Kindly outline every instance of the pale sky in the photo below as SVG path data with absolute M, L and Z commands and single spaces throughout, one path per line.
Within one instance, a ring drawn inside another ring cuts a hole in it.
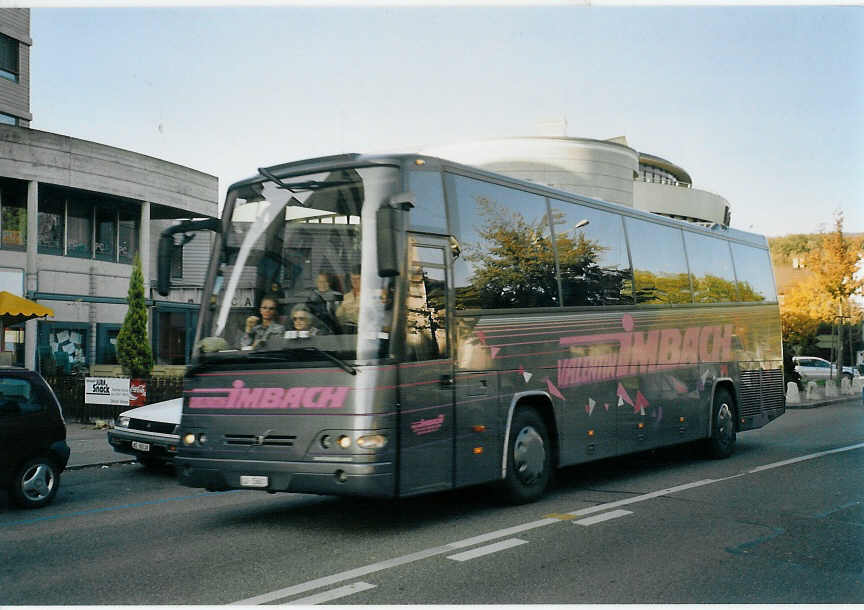
M 847 232 L 864 232 L 864 7 L 586 7 L 582 6 L 362 7 L 271 6 L 267 7 L 31 8 L 31 128 L 90 140 L 166 159 L 219 177 L 221 198 L 230 182 L 253 175 L 260 166 L 343 152 L 384 152 L 481 138 L 538 135 L 538 122 L 566 118 L 569 136 L 605 139 L 623 135 L 635 150 L 663 157 L 689 171 L 695 187 L 717 193 L 731 202 L 733 227 L 773 235 L 831 229 L 834 209 L 844 210 Z

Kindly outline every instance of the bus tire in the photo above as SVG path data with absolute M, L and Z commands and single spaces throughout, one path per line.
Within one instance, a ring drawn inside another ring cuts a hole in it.
M 721 387 L 716 390 L 712 407 L 711 434 L 706 443 L 706 447 L 709 457 L 716 459 L 724 459 L 729 457 L 734 453 L 736 438 L 734 399 L 727 388 Z
M 503 487 L 509 501 L 516 504 L 530 503 L 539 499 L 545 491 L 551 478 L 551 447 L 546 426 L 541 416 L 532 408 L 519 408 L 515 413 L 512 421 L 507 450 L 507 469 Z

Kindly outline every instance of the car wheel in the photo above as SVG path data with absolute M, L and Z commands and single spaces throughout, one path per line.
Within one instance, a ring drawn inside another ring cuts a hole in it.
M 54 461 L 46 457 L 39 457 L 28 460 L 20 467 L 16 473 L 10 489 L 10 497 L 15 504 L 23 508 L 40 508 L 50 503 L 56 494 L 60 481 L 60 472 Z
M 710 457 L 717 459 L 728 458 L 734 452 L 736 437 L 734 407 L 734 401 L 729 391 L 725 388 L 719 388 L 715 393 L 712 409 L 711 434 L 706 443 L 707 452 Z
M 507 497 L 511 502 L 521 504 L 535 501 L 543 495 L 551 476 L 550 444 L 545 423 L 537 412 L 530 408 L 523 408 L 516 411 L 512 422 L 507 450 L 507 472 L 503 483 Z

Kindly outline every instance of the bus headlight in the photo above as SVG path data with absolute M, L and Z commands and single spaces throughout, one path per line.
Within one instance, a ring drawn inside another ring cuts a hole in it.
M 352 442 L 351 437 L 343 435 L 338 438 L 337 443 L 341 448 L 346 449 L 350 447 Z
M 188 433 L 183 436 L 183 444 L 187 446 L 191 446 L 195 444 L 196 440 L 196 435 L 193 433 Z
M 357 439 L 356 443 L 359 448 L 366 449 L 380 449 L 386 446 L 388 441 L 387 436 L 380 434 L 374 434 L 372 435 L 362 436 Z

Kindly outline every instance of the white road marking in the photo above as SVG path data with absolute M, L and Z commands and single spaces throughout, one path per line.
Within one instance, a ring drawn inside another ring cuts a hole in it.
M 792 464 L 820 457 L 827 455 L 851 450 L 864 447 L 864 443 L 860 443 L 858 444 L 839 448 L 803 456 L 757 467 L 747 472 L 750 473 L 755 473 Z
M 547 518 L 491 532 L 448 544 L 419 551 L 414 553 L 364 566 L 235 602 L 231 605 L 248 605 L 263 604 L 373 573 L 443 554 L 492 540 L 508 537 L 516 533 L 563 522 L 556 518 Z M 864 443 L 853 445 L 760 466 L 745 472 L 718 479 L 706 479 L 645 494 L 631 498 L 590 507 L 566 513 L 575 516 L 579 516 L 606 511 L 611 509 L 702 486 L 725 481 L 755 473 L 831 454 L 864 448 Z
M 527 541 L 516 538 L 506 540 L 453 555 L 446 557 L 449 559 L 462 562 L 497 552 L 527 543 Z
M 633 513 L 631 511 L 623 510 L 617 510 L 597 515 L 576 521 L 572 523 L 584 526 L 590 526 L 602 522 L 631 514 Z
M 328 591 L 289 602 L 287 605 L 313 605 L 330 601 L 374 588 L 377 586 L 363 582 L 358 582 L 352 584 Z

